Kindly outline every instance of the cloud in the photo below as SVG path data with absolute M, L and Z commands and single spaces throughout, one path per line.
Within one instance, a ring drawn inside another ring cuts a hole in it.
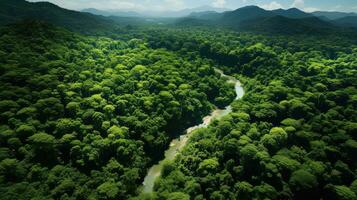
M 305 1 L 303 0 L 294 0 L 294 1 L 291 6 L 291 7 L 300 9 L 306 12 L 313 12 L 318 10 L 320 10 L 314 7 L 309 7 L 305 6 Z
M 213 7 L 220 8 L 221 8 L 225 7 L 226 3 L 226 1 L 224 0 L 214 0 L 212 3 Z
M 93 7 L 99 7 L 107 9 L 113 8 L 128 9 L 138 9 L 142 8 L 142 5 L 138 4 L 128 1 L 111 1 L 110 5 L 106 5 L 101 3 L 94 3 L 93 1 Z
M 306 12 L 314 12 L 320 10 L 318 8 L 310 7 L 306 7 L 302 9 Z
M 164 9 L 171 8 L 172 10 L 176 10 L 183 9 L 185 4 L 184 3 L 182 0 L 165 0 L 165 2 L 163 6 Z
M 273 1 L 268 4 L 258 5 L 258 6 L 267 10 L 273 10 L 281 8 L 283 8 L 283 6 L 279 3 L 275 1 Z
M 291 7 L 300 8 L 304 8 L 305 4 L 304 0 L 294 0 L 294 1 L 291 6 Z

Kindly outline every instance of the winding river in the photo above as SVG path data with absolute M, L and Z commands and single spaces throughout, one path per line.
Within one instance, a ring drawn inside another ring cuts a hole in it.
M 228 106 L 224 109 L 216 109 L 209 115 L 203 118 L 202 123 L 198 125 L 191 127 L 186 130 L 184 135 L 182 135 L 178 138 L 173 140 L 170 144 L 169 149 L 165 151 L 165 155 L 164 159 L 157 164 L 151 167 L 148 172 L 144 180 L 143 185 L 143 193 L 152 193 L 153 189 L 156 178 L 160 176 L 162 168 L 166 160 L 167 161 L 172 161 L 175 157 L 182 149 L 184 147 L 191 136 L 193 131 L 199 128 L 204 128 L 208 126 L 214 119 L 219 119 L 229 114 L 232 110 L 231 106 Z M 230 82 L 235 84 L 236 100 L 242 98 L 244 94 L 244 91 L 240 81 L 231 76 L 225 75 L 220 69 L 215 69 L 215 71 L 221 74 L 221 77 L 225 77 Z

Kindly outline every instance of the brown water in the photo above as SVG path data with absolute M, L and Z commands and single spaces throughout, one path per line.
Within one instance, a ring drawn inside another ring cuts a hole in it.
M 185 134 L 176 139 L 171 141 L 169 149 L 165 151 L 165 155 L 164 159 L 157 164 L 151 167 L 148 172 L 144 180 L 143 185 L 143 193 L 149 193 L 153 191 L 154 184 L 156 179 L 160 176 L 163 165 L 165 161 L 169 161 L 173 160 L 176 156 L 182 149 L 187 143 L 187 142 L 192 135 L 193 131 L 199 128 L 204 128 L 208 126 L 214 119 L 219 119 L 227 115 L 232 112 L 231 106 L 228 106 L 224 109 L 216 109 L 209 115 L 203 118 L 201 124 L 188 128 L 185 132 Z M 237 95 L 236 99 L 242 98 L 244 94 L 243 88 L 238 80 L 233 77 L 224 74 L 221 70 L 215 69 L 216 72 L 220 73 L 222 77 L 227 77 L 228 81 L 235 84 L 235 90 Z

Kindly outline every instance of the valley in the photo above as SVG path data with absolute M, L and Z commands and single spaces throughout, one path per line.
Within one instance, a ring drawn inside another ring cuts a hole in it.
M 162 6 L 171 6 L 171 1 L 160 2 L 138 1 L 120 5 L 116 0 L 99 3 L 95 0 L 87 4 L 80 1 L 56 1 L 56 3 L 19 0 L 0 0 L 0 200 L 20 199 L 81 200 L 89 199 L 110 200 L 118 199 L 139 200 L 227 200 L 293 199 L 357 200 L 357 29 L 355 25 L 357 13 L 345 11 L 323 11 L 308 12 L 302 7 L 284 6 L 268 9 L 260 4 L 224 7 L 199 5 L 196 9 L 193 2 L 183 1 L 183 5 L 191 4 L 193 6 L 169 11 Z M 140 5 L 145 9 L 161 8 L 153 11 L 121 9 L 120 6 Z M 323 8 L 328 5 L 314 2 Z
M 210 123 L 214 120 L 218 120 L 232 112 L 231 106 L 227 106 L 223 109 L 216 109 L 211 112 L 210 115 L 204 117 L 201 124 L 191 127 L 185 130 L 185 134 L 181 135 L 176 139 L 172 140 L 168 148 L 165 152 L 165 158 L 155 165 L 150 168 L 147 175 L 145 176 L 143 184 L 143 192 L 148 193 L 153 192 L 154 185 L 155 181 L 160 175 L 162 169 L 166 162 L 174 160 L 175 158 L 185 146 L 196 129 L 207 128 Z M 230 82 L 234 84 L 235 88 L 236 96 L 237 94 L 236 100 L 242 98 L 244 94 L 243 88 L 240 82 L 233 77 L 225 75 L 220 69 L 215 69 L 221 76 L 221 77 L 225 78 Z

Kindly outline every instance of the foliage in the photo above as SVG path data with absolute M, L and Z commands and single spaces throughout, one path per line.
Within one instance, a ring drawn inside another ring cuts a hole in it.
M 213 60 L 227 73 L 239 77 L 243 81 L 246 94 L 242 99 L 232 103 L 233 112 L 228 116 L 211 124 L 208 128 L 198 131 L 191 139 L 181 154 L 176 159 L 171 167 L 171 173 L 159 179 L 155 186 L 157 198 L 165 199 L 172 191 L 186 193 L 193 199 L 303 199 L 307 197 L 314 199 L 356 199 L 356 138 L 355 134 L 356 112 L 356 75 L 357 53 L 356 42 L 347 37 L 334 37 L 328 38 L 313 36 L 302 37 L 276 36 L 267 37 L 259 35 L 213 30 L 187 28 L 175 30 L 175 34 L 166 33 L 151 30 L 146 37 L 152 47 L 157 48 L 162 47 L 179 52 L 183 56 L 199 55 Z M 177 174 L 181 174 L 179 178 L 195 184 L 195 190 L 177 183 Z M 156 32 L 155 38 L 150 34 Z
M 193 60 L 162 49 L 150 49 L 143 40 L 133 39 L 129 41 L 115 40 L 104 37 L 92 37 L 79 35 L 41 22 L 31 21 L 3 27 L 0 32 L 0 72 L 0 98 L 0 141 L 1 145 L 0 178 L 0 191 L 3 199 L 29 199 L 33 198 L 60 199 L 127 199 L 138 194 L 139 188 L 148 167 L 161 158 L 171 139 L 187 127 L 200 122 L 201 118 L 209 113 L 217 102 L 216 98 L 223 98 L 220 103 L 226 106 L 234 97 L 233 87 L 224 80 L 214 70 L 214 65 L 209 60 L 198 58 Z M 172 199 L 181 198 L 182 194 L 172 194 Z
M 356 82 L 357 50 L 355 38 L 335 35 L 327 37 L 318 35 L 288 36 L 269 36 L 195 27 L 184 28 L 172 27 L 153 27 L 129 31 L 125 34 L 111 33 L 110 37 L 84 36 L 40 22 L 29 21 L 0 28 L 0 191 L 2 199 L 220 199 L 303 199 L 307 196 L 313 199 L 356 199 L 357 159 L 357 112 Z M 243 81 L 245 92 L 244 98 L 231 103 L 232 113 L 195 132 L 184 149 L 174 161 L 165 165 L 161 177 L 156 181 L 154 194 L 140 194 L 140 186 L 149 167 L 162 158 L 171 140 L 188 127 L 198 124 L 215 107 L 223 108 L 233 101 L 235 94 L 232 85 L 215 72 L 214 66 Z

